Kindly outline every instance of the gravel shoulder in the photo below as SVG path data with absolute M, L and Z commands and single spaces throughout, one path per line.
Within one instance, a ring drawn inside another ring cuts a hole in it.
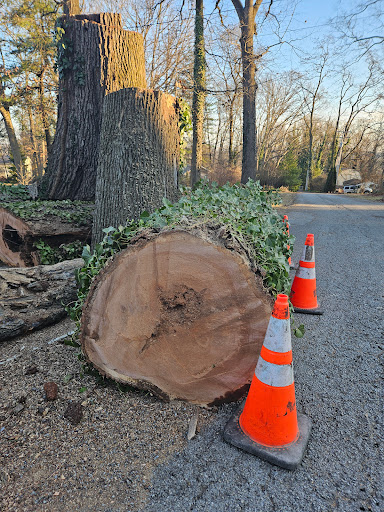
M 188 427 L 196 408 L 181 402 L 165 403 L 150 395 L 127 388 L 119 388 L 113 383 L 82 373 L 82 365 L 78 358 L 79 350 L 55 339 L 74 329 L 74 324 L 68 318 L 56 325 L 0 345 L 0 510 L 5 511 L 52 511 L 141 510 L 145 503 L 155 467 L 186 447 Z M 216 417 L 216 411 L 200 409 L 197 428 L 202 431 Z M 70 402 L 80 404 L 82 418 L 78 424 L 73 424 L 78 418 L 64 416 Z M 57 399 L 47 402 L 43 384 L 48 382 L 55 382 L 58 387 Z
M 315 233 L 316 267 L 319 300 L 325 311 L 324 317 L 296 315 L 296 321 L 306 325 L 306 334 L 302 339 L 293 338 L 296 396 L 299 410 L 312 418 L 313 428 L 303 463 L 296 471 L 290 472 L 270 465 L 225 443 L 222 438 L 223 426 L 240 404 L 229 404 L 210 411 L 180 402 L 165 403 L 150 395 L 127 388 L 123 389 L 83 372 L 77 349 L 54 339 L 73 329 L 74 325 L 67 319 L 52 327 L 0 344 L 0 511 L 14 511 L 187 512 L 255 512 L 382 511 L 384 500 L 382 484 L 384 435 L 381 355 L 383 351 L 382 328 L 384 205 L 365 206 L 367 202 L 353 198 L 322 194 L 297 194 L 297 203 L 287 209 L 291 233 L 296 236 L 293 261 L 298 262 L 307 232 Z M 58 387 L 57 400 L 45 400 L 44 385 L 54 381 Z M 188 425 L 198 410 L 197 436 L 187 441 Z M 65 414 L 70 403 L 77 403 L 83 418 Z

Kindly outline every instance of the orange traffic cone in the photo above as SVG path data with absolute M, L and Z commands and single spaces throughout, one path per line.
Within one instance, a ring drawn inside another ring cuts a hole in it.
M 308 417 L 297 413 L 296 406 L 293 371 L 288 296 L 280 293 L 277 297 L 256 368 L 245 404 L 228 422 L 224 431 L 224 439 L 228 442 L 271 463 L 287 469 L 294 469 L 300 464 L 307 444 L 311 428 L 311 421 Z
M 314 314 L 319 315 L 323 314 L 323 310 L 319 309 L 317 298 L 316 285 L 315 262 L 314 235 L 312 234 L 307 234 L 303 256 L 301 260 L 291 287 L 290 298 L 291 302 L 294 307 L 294 311 L 299 313 Z
M 284 215 L 283 217 L 283 221 L 286 228 L 286 232 L 289 237 L 289 228 L 288 215 Z M 289 255 L 288 259 L 288 263 L 290 266 L 291 268 L 292 264 L 291 262 L 291 258 Z M 290 249 L 290 245 L 288 243 L 287 247 L 288 251 Z

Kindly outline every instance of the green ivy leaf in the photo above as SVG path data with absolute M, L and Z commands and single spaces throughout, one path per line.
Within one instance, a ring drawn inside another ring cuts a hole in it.
M 304 336 L 305 332 L 305 328 L 303 324 L 302 324 L 293 330 L 294 334 L 297 338 L 302 338 Z

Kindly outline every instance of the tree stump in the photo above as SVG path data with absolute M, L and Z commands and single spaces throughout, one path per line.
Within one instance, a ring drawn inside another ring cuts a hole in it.
M 64 16 L 58 20 L 58 30 L 65 30 L 58 44 L 59 91 L 58 104 L 58 117 L 55 137 L 49 153 L 46 173 L 39 188 L 41 196 L 50 199 L 94 200 L 96 180 L 96 173 L 103 102 L 106 95 L 125 87 L 146 87 L 143 37 L 139 33 L 122 30 L 120 14 L 103 14 Z
M 272 299 L 251 267 L 245 250 L 225 237 L 225 228 L 195 229 L 184 230 L 163 230 L 159 233 L 145 232 L 138 235 L 128 248 L 118 253 L 94 280 L 83 309 L 80 338 L 84 355 L 102 374 L 115 380 L 148 390 L 165 399 L 179 399 L 206 406 L 210 406 L 239 398 L 247 391 L 254 372 L 272 310 Z
M 111 226 L 125 225 L 128 219 L 137 219 L 144 210 L 151 212 L 161 206 L 164 197 L 172 202 L 178 199 L 178 173 L 180 153 L 179 118 L 177 101 L 174 97 L 158 91 L 130 88 L 120 90 L 107 96 L 104 102 L 103 119 L 97 177 L 95 211 L 92 238 L 93 244 L 100 241 L 103 237 L 102 229 Z
M 77 205 L 82 217 L 78 224 L 65 219 L 58 214 L 48 213 L 41 217 L 37 216 L 37 210 L 34 216 L 24 219 L 12 212 L 12 208 L 0 207 L 0 260 L 10 267 L 27 267 L 39 265 L 40 259 L 35 243 L 41 240 L 49 246 L 54 247 L 79 240 L 84 242 L 84 245 L 90 242 L 91 238 L 93 205 Z M 62 216 L 66 212 L 70 215 L 76 209 L 76 205 L 68 205 L 54 203 Z
M 51 324 L 56 322 L 66 315 L 64 304 L 68 304 L 77 299 L 77 289 L 75 277 L 75 270 L 85 264 L 81 258 L 52 265 L 37 266 L 32 268 L 0 269 L 0 341 L 2 341 Z

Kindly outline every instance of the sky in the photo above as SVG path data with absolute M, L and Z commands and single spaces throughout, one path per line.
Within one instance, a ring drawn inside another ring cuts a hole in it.
M 343 8 L 347 9 L 351 2 L 346 0 L 274 0 L 271 11 L 273 14 L 283 10 L 278 15 L 279 22 L 283 20 L 282 27 L 288 29 L 283 38 L 289 43 L 282 49 L 279 47 L 278 51 L 282 53 L 282 61 L 286 67 L 294 67 L 298 64 L 294 48 L 309 50 L 317 39 L 323 38 L 330 30 L 329 20 Z M 227 24 L 237 25 L 238 21 L 237 15 L 231 0 L 221 0 L 220 4 L 223 17 Z M 276 41 L 273 34 L 277 27 L 273 22 L 273 17 L 269 17 L 269 20 L 260 27 L 260 40 L 267 45 Z M 214 9 L 216 0 L 206 0 L 204 8 L 206 18 L 219 16 L 218 11 Z M 264 0 L 256 20 L 257 24 L 261 24 L 261 10 L 269 5 L 269 0 Z M 293 13 L 292 5 L 296 3 L 297 7 Z M 274 49 L 272 55 L 277 55 Z
M 346 36 L 342 37 L 338 28 L 345 27 L 345 23 L 336 23 L 335 18 L 351 12 L 357 12 L 357 6 L 367 0 L 273 0 L 271 12 L 276 15 L 279 22 L 279 33 L 283 34 L 284 44 L 277 44 L 265 54 L 260 62 L 259 85 L 280 73 L 297 71 L 315 87 L 319 77 L 314 67 L 320 60 L 320 41 L 328 45 L 331 56 L 327 62 L 326 73 L 319 92 L 321 99 L 319 107 L 325 116 L 333 117 L 337 111 L 343 74 L 341 69 L 346 62 L 353 77 L 353 88 L 348 91 L 352 99 L 368 76 L 368 64 L 365 58 L 356 59 L 357 51 L 362 52 L 356 44 L 350 44 L 350 40 Z M 277 24 L 273 22 L 273 16 L 269 16 L 263 23 L 265 9 L 269 6 L 269 0 L 263 0 L 262 6 L 256 18 L 259 34 L 255 45 L 264 48 L 278 41 L 276 34 Z M 383 34 L 384 21 L 383 23 L 384 0 L 375 0 L 375 9 L 379 10 L 382 17 L 377 17 L 372 9 L 357 18 L 359 34 L 368 34 L 372 27 L 381 29 Z M 212 36 L 215 37 L 215 25 L 220 22 L 215 0 L 204 0 L 204 10 L 207 31 L 212 19 Z M 226 25 L 238 27 L 238 18 L 231 0 L 221 0 L 220 7 Z M 335 50 L 341 46 L 342 50 L 335 54 Z M 293 13 L 292 4 L 297 4 Z

